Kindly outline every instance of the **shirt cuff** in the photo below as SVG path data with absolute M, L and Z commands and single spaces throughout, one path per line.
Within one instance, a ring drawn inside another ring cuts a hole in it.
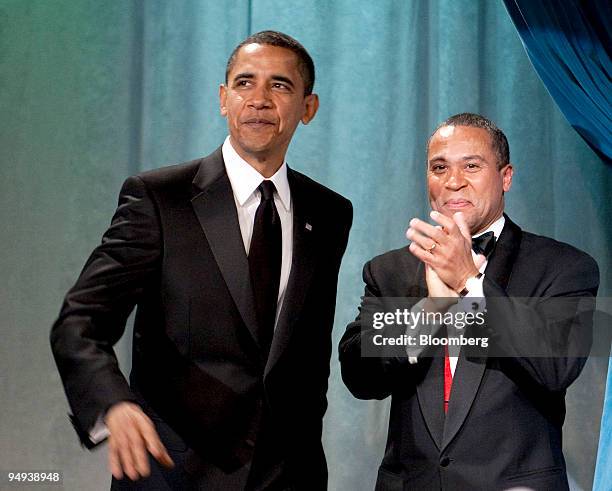
M 92 443 L 95 445 L 101 442 L 107 438 L 110 434 L 110 433 L 105 423 L 102 415 L 100 415 L 96 421 L 93 427 L 89 432 L 89 437 Z
M 473 286 L 463 298 L 484 297 L 484 291 L 483 287 L 484 279 L 484 274 L 478 278 L 472 284 Z
M 411 349 L 408 347 L 406 347 L 406 353 L 408 356 L 408 362 L 413 365 L 418 362 L 418 353 L 416 356 L 414 355 L 415 349 Z M 427 298 L 423 298 L 412 307 L 411 311 L 415 310 L 422 310 L 424 309 Z M 407 330 L 407 334 L 410 334 L 411 329 L 410 328 Z

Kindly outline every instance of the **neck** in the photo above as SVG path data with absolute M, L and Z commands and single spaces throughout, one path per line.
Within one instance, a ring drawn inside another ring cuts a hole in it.
M 245 161 L 255 169 L 259 173 L 265 178 L 269 178 L 274 175 L 283 164 L 284 160 L 266 161 L 262 161 L 251 158 L 248 159 L 243 157 Z
M 485 225 L 481 227 L 479 227 L 479 230 L 471 232 L 471 236 L 476 236 L 484 232 L 494 223 L 502 217 L 503 213 L 503 211 L 502 210 L 495 218 L 491 220 Z
M 230 142 L 232 147 L 240 157 L 265 178 L 269 178 L 275 174 L 284 162 L 286 149 L 284 151 L 273 154 L 269 152 L 252 152 L 246 152 L 236 144 L 235 146 L 230 136 Z

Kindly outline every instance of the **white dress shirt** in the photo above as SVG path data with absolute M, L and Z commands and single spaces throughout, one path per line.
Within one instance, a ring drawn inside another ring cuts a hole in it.
M 249 164 L 241 158 L 232 146 L 229 135 L 225 140 L 222 149 L 226 171 L 230 181 L 237 211 L 240 229 L 246 253 L 248 253 L 253 232 L 255 215 L 261 199 L 261 194 L 257 188 L 265 178 Z M 281 221 L 282 239 L 282 253 L 279 289 L 276 316 L 277 321 L 283 302 L 291 267 L 293 244 L 293 217 L 291 195 L 287 175 L 287 166 L 285 161 L 274 175 L 269 178 L 275 186 L 274 201 Z

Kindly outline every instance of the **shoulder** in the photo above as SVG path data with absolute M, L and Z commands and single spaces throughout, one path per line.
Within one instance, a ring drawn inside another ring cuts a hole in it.
M 201 189 L 205 186 L 217 180 L 220 176 L 225 175 L 225 170 L 220 147 L 209 156 L 178 164 L 166 166 L 152 170 L 145 171 L 130 177 L 126 180 L 126 184 L 135 182 L 145 187 L 148 192 L 155 196 L 191 198 L 196 191 L 195 187 Z
M 576 267 L 598 273 L 598 267 L 596 261 L 587 253 L 569 244 L 547 237 L 528 232 L 522 231 L 521 252 L 528 255 L 533 259 L 537 260 L 543 264 L 548 264 L 552 267 L 558 266 L 567 269 L 572 269 Z
M 368 261 L 370 267 L 383 272 L 391 270 L 399 265 L 415 267 L 418 263 L 418 259 L 410 253 L 408 247 L 405 246 L 400 248 L 394 249 L 375 256 Z
M 366 284 L 371 286 L 383 296 L 402 296 L 413 297 L 422 296 L 423 292 L 424 271 L 419 260 L 415 256 L 411 254 L 407 246 L 389 251 L 374 257 L 365 264 L 363 270 L 363 279 Z
M 166 186 L 170 186 L 177 183 L 192 182 L 198 170 L 204 159 L 197 159 L 188 162 L 167 166 L 139 173 L 135 177 L 143 181 L 146 185 L 154 188 L 158 188 Z
M 311 200 L 317 204 L 322 208 L 329 207 L 342 210 L 352 215 L 352 204 L 348 199 L 336 192 L 305 175 L 290 168 L 288 170 L 288 177 L 292 193 L 296 192 L 305 194 Z
M 547 237 L 523 231 L 519 252 L 512 275 L 518 281 L 533 284 L 537 284 L 543 295 L 554 296 L 563 295 L 570 291 L 588 291 L 595 295 L 598 288 L 599 282 L 599 269 L 595 260 L 585 252 L 569 244 Z

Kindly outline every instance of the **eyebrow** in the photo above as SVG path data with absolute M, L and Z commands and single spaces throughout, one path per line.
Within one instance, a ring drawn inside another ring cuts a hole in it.
M 242 72 L 244 73 L 240 73 L 236 74 L 233 78 L 233 81 L 235 81 L 239 79 L 245 79 L 243 78 L 250 79 L 254 78 L 254 74 L 247 72 Z
M 273 80 L 278 81 L 285 83 L 293 88 L 294 86 L 294 84 L 292 80 L 284 76 L 280 75 L 273 75 L 272 78 Z
M 474 155 L 469 155 L 461 157 L 462 162 L 463 161 L 472 160 L 478 160 L 485 161 L 484 157 L 478 154 L 472 154 Z M 429 158 L 428 163 L 442 162 L 446 162 L 447 160 L 444 156 L 440 155 L 435 155 L 430 160 Z
M 282 75 L 271 75 L 272 80 L 285 83 L 293 88 L 296 86 L 293 81 L 287 77 Z M 255 75 L 249 72 L 237 73 L 233 78 L 233 82 L 240 79 L 254 79 Z

